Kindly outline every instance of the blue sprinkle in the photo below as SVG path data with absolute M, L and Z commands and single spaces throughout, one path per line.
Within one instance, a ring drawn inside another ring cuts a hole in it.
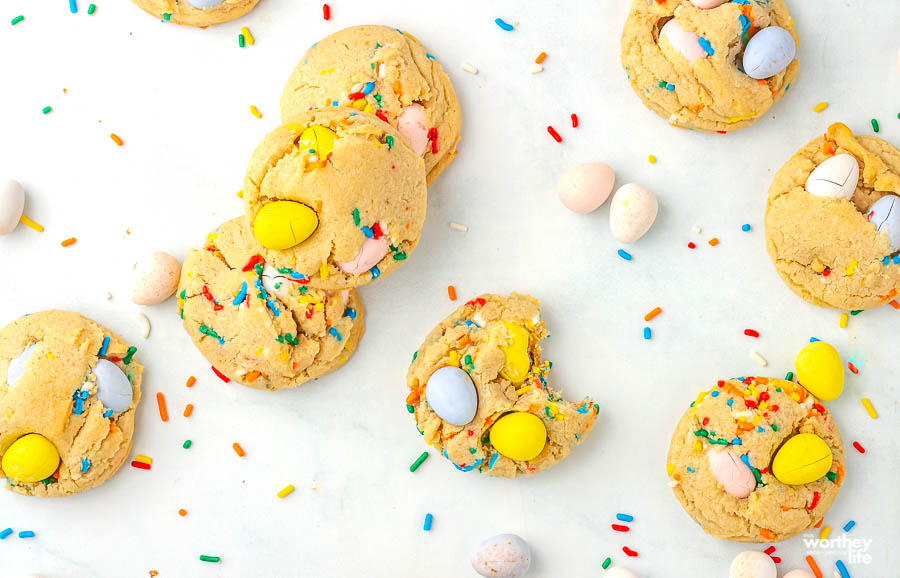
M 77 0 L 69 0 L 69 4 L 70 10 L 73 14 L 77 13 L 78 8 L 77 7 Z
M 789 89 L 791 85 L 789 82 L 785 87 L 784 92 L 786 93 Z
M 742 28 L 742 35 L 748 31 L 750 26 L 751 25 L 749 20 L 746 16 L 742 15 L 740 15 L 739 20 L 741 24 Z
M 342 341 L 342 338 L 339 332 L 333 327 L 330 327 L 328 331 L 330 335 L 332 335 L 338 342 Z
M 650 340 L 652 335 L 651 328 L 646 326 L 643 330 L 643 336 L 645 340 Z
M 856 525 L 855 521 L 851 520 L 843 527 L 843 531 L 848 532 Z
M 426 56 L 428 59 L 435 60 L 435 57 L 429 53 L 426 53 Z
M 4 539 L 8 537 L 9 535 L 13 533 L 13 530 L 10 528 L 8 528 L 0 532 L 0 539 Z
M 581 414 L 586 414 L 588 411 L 587 406 L 587 402 L 583 402 L 582 405 L 577 408 L 576 409 L 577 412 Z
M 674 91 L 675 87 L 675 85 L 671 83 L 670 83 L 666 85 L 666 89 L 669 91 Z
M 811 343 L 815 342 L 820 341 L 818 338 L 814 337 L 810 337 L 810 338 L 809 342 Z
M 751 230 L 751 226 L 748 224 L 744 224 L 741 228 L 742 231 L 747 232 Z
M 82 458 L 81 463 L 81 472 L 84 473 L 88 472 L 91 466 L 91 461 L 86 458 Z
M 622 249 L 617 249 L 617 254 L 623 259 L 627 261 L 631 261 L 632 259 L 632 255 Z
M 495 23 L 502 29 L 506 31 L 512 31 L 515 27 L 507 23 L 502 19 L 500 18 L 496 18 Z
M 757 428 L 757 432 L 759 433 L 763 433 L 764 431 L 764 429 L 762 427 L 758 426 Z
M 689 466 L 685 468 L 687 469 L 686 470 L 691 473 L 697 473 L 695 472 L 697 471 Z
M 698 37 L 698 43 L 704 50 L 707 54 L 711 56 L 715 54 L 715 50 L 712 47 L 710 42 L 702 37 Z
M 368 226 L 364 226 L 360 229 L 367 238 L 372 238 L 374 237 L 374 233 L 372 229 Z
M 363 95 L 367 95 L 371 93 L 373 91 L 374 87 L 374 83 L 372 82 L 367 82 L 364 86 L 361 92 L 362 92 Z
M 749 458 L 747 454 L 743 454 L 740 459 L 749 467 L 752 467 L 750 463 Z
M 890 256 L 885 256 L 882 261 L 883 266 L 884 265 L 888 265 L 890 261 Z
M 377 266 L 373 266 L 371 270 L 370 269 L 372 279 L 377 279 L 380 275 L 380 271 L 378 267 Z
M 273 315 L 273 316 L 277 317 L 281 314 L 279 309 L 273 300 L 266 299 L 266 303 L 267 307 L 272 311 Z
M 900 264 L 900 255 L 895 255 L 892 260 L 893 264 Z
M 113 411 L 112 409 L 108 409 L 101 415 L 105 418 L 109 418 L 113 413 Z
M 332 106 L 337 106 L 339 105 L 339 101 L 335 100 L 332 101 Z
M 90 395 L 89 391 L 85 390 L 81 390 L 79 394 L 79 397 L 83 400 L 84 400 L 88 399 Z
M 625 522 L 631 522 L 634 520 L 633 516 L 627 514 L 617 513 L 616 516 L 617 520 Z
M 719 395 L 719 391 L 718 390 L 714 390 L 710 393 L 711 397 L 716 397 Z
M 841 578 L 851 578 L 849 573 L 846 568 L 842 560 L 836 560 L 835 564 L 839 572 L 840 572 Z
M 733 399 L 729 399 L 727 402 L 728 407 L 729 406 L 732 406 L 734 402 L 734 400 Z
M 247 283 L 243 282 L 241 288 L 235 297 L 233 301 L 233 306 L 238 306 L 246 299 L 247 293 Z
M 18 535 L 19 538 L 33 538 L 36 534 L 32 531 L 20 531 Z M 74 0 L 71 1 L 74 2 Z
M 347 308 L 343 311 L 343 316 L 352 318 L 351 319 L 351 320 L 355 320 L 357 313 L 353 308 Z
M 293 271 L 290 271 L 290 275 L 292 279 L 306 279 L 306 276 L 297 272 Z
M 432 514 L 431 513 L 427 513 L 425 517 L 423 529 L 426 531 L 430 531 L 432 526 L 433 518 Z
M 739 437 L 735 437 L 731 442 L 732 445 L 742 445 L 742 441 Z
M 489 471 L 494 465 L 494 464 L 499 457 L 500 453 L 494 453 L 490 459 L 489 462 L 488 467 Z
M 460 467 L 460 466 L 452 462 L 454 466 L 459 470 L 464 472 L 468 472 L 474 469 L 480 465 L 484 460 L 482 459 L 469 466 Z M 447 457 L 446 455 L 445 453 L 445 457 Z
M 108 348 L 110 342 L 110 338 L 109 336 L 105 336 L 103 340 L 102 345 L 98 354 L 99 357 L 103 357 L 106 356 Z

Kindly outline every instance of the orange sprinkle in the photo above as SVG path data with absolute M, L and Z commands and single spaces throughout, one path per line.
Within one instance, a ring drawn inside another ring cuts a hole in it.
M 781 511 L 789 511 L 791 508 L 789 506 L 782 505 L 779 507 L 783 510 Z
M 774 541 L 776 537 L 774 533 L 773 532 L 769 530 L 764 528 L 760 528 L 759 531 L 760 536 L 764 538 L 769 541 Z
M 402 94 L 402 87 L 401 83 L 398 79 L 393 85 L 393 92 L 398 95 Z
M 680 481 L 681 477 L 681 475 L 677 473 L 673 475 L 673 479 L 677 480 L 675 481 Z
M 409 393 L 406 399 L 406 405 L 415 405 L 419 400 L 420 395 L 418 390 L 414 390 Z
M 719 240 L 715 237 L 708 241 L 708 244 L 713 247 L 719 244 Z
M 185 386 L 189 388 L 192 387 L 196 383 L 196 379 L 194 376 L 190 376 L 186 382 Z
M 745 421 L 739 421 L 741 422 L 737 422 L 737 428 L 746 431 L 754 430 L 754 426 L 750 423 Z
M 254 370 L 245 375 L 245 381 L 249 383 L 251 383 L 255 381 L 262 374 L 258 371 Z
M 651 311 L 644 316 L 644 320 L 646 321 L 650 321 L 651 320 L 663 311 L 661 309 L 660 307 L 656 307 Z
M 546 52 L 542 51 L 535 60 L 535 64 L 540 64 L 544 61 L 547 56 Z
M 468 334 L 464 334 L 458 341 L 457 343 L 457 347 L 462 348 L 470 344 L 472 342 L 471 341 Z
M 67 247 L 76 243 L 77 239 L 74 237 L 65 240 L 61 242 L 61 246 L 63 247 Z
M 447 287 L 448 296 L 451 301 L 455 301 L 457 297 L 455 288 L 452 284 Z
M 829 156 L 833 155 L 836 151 L 834 146 L 831 142 L 827 141 L 826 140 L 823 144 L 823 152 L 824 154 Z
M 188 417 L 192 414 L 193 408 L 194 407 L 192 404 L 188 403 L 185 407 L 183 415 L 185 416 L 183 417 Z
M 184 509 L 179 509 L 178 512 L 179 515 L 183 517 L 184 516 L 186 515 L 187 511 Z
M 234 442 L 232 447 L 239 457 L 244 457 L 245 453 L 241 446 L 236 442 Z
M 818 523 L 813 527 L 816 528 L 820 528 L 824 520 L 824 518 L 823 518 L 818 521 Z
M 114 133 L 110 133 L 110 138 L 115 142 L 117 146 L 121 146 L 124 144 L 122 139 L 117 135 Z
M 162 392 L 158 392 L 156 395 L 160 417 L 163 422 L 168 422 L 168 417 L 167 410 L 164 396 Z
M 823 578 L 823 575 L 817 564 L 811 555 L 807 555 L 805 559 L 816 578 Z
M 900 309 L 900 303 L 899 303 L 895 300 L 891 300 L 889 303 L 890 306 L 896 310 Z

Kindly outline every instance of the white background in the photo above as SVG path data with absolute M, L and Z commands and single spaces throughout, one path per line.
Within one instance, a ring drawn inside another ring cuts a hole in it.
M 853 578 L 897 576 L 899 535 L 896 325 L 899 313 L 885 307 L 851 318 L 847 329 L 838 329 L 838 312 L 809 306 L 782 285 L 764 250 L 763 205 L 772 174 L 800 147 L 839 119 L 861 134 L 871 134 L 870 118 L 881 120 L 881 136 L 900 146 L 900 75 L 897 70 L 899 2 L 794 0 L 791 4 L 800 37 L 800 75 L 786 97 L 754 126 L 728 136 L 676 130 L 644 108 L 628 84 L 619 61 L 619 39 L 627 8 L 624 0 L 440 2 L 334 0 L 331 22 L 323 22 L 320 2 L 265 0 L 243 20 L 203 30 L 160 23 L 125 0 L 99 2 L 96 14 L 70 14 L 66 1 L 5 0 L 0 16 L 0 176 L 18 179 L 27 187 L 27 213 L 47 228 L 42 235 L 22 226 L 0 241 L 0 326 L 30 311 L 64 307 L 90 316 L 135 344 L 146 371 L 132 452 L 154 457 L 151 472 L 125 466 L 103 486 L 66 499 L 35 499 L 0 491 L 0 527 L 37 532 L 31 541 L 12 536 L 0 543 L 0 575 L 25 571 L 50 576 L 200 576 L 470 576 L 469 552 L 480 540 L 499 532 L 518 532 L 533 546 L 533 578 L 599 576 L 606 555 L 646 577 L 723 577 L 742 545 L 709 538 L 681 509 L 666 484 L 665 455 L 673 426 L 696 393 L 722 377 L 757 373 L 782 377 L 811 335 L 830 341 L 859 367 L 840 399 L 830 404 L 847 445 L 847 480 L 826 520 L 835 538 L 849 519 L 858 522 L 849 537 L 871 539 L 871 565 L 850 565 Z M 405 267 L 363 292 L 367 329 L 358 351 L 344 369 L 299 389 L 271 394 L 219 382 L 180 326 L 174 299 L 144 310 L 153 323 L 152 335 L 144 341 L 128 293 L 130 267 L 141 253 L 159 248 L 182 258 L 210 229 L 242 212 L 238 197 L 247 160 L 260 138 L 278 123 L 277 105 L 285 79 L 308 45 L 343 26 L 382 23 L 411 31 L 443 63 L 454 82 L 464 112 L 460 155 L 429 191 L 428 218 L 418 247 Z M 425 447 L 404 404 L 406 366 L 425 334 L 460 303 L 480 293 L 515 291 L 540 297 L 551 334 L 544 353 L 554 363 L 551 381 L 573 399 L 592 394 L 601 408 L 596 430 L 561 464 L 531 479 L 504 480 L 459 472 L 434 452 L 414 475 L 407 468 Z M 588 216 L 570 213 L 556 200 L 555 181 L 579 162 L 600 160 L 616 168 L 618 185 L 638 181 L 658 194 L 661 214 L 649 234 L 629 248 L 635 260 L 623 262 L 608 229 L 608 205 Z M 799 537 L 778 546 L 780 574 L 804 566 L 805 547 Z M 629 535 L 609 529 L 617 511 L 636 516 Z M 650 342 L 642 339 L 643 314 L 661 305 Z M 236 39 L 242 25 L 250 26 L 257 44 L 240 50 Z M 549 53 L 543 74 L 529 75 L 530 64 L 540 51 Z M 170 421 L 160 422 L 154 396 L 166 394 Z M 836 557 L 818 549 L 814 554 L 828 577 Z M 869 396 L 881 416 L 871 421 L 858 400 Z M 520 21 L 514 32 L 502 32 L 492 20 Z M 770 361 L 763 370 L 748 355 L 753 347 Z M 289 482 L 297 491 L 281 501 L 274 494 Z M 545 131 L 553 123 L 565 140 L 557 145 Z M 421 530 L 426 511 L 435 515 L 431 533 Z M 221 564 L 200 563 L 199 554 L 222 556 Z M 479 67 L 477 77 L 460 70 L 462 61 Z M 248 454 L 239 460 L 230 447 L 237 440 Z M 467 234 L 449 229 L 451 220 L 470 226 Z M 448 284 L 455 284 L 460 302 L 447 300 Z M 188 401 L 196 407 L 190 420 L 180 414 Z M 864 456 L 849 447 L 854 439 L 868 448 Z M 821 115 L 811 109 L 823 99 L 831 104 Z M 742 335 L 745 327 L 759 330 L 758 341 Z M 109 133 L 121 134 L 126 146 L 115 147 Z M 582 124 L 572 130 L 568 116 L 575 111 Z M 13 28 L 8 21 L 21 12 L 27 19 Z M 59 242 L 73 235 L 78 244 L 62 249 Z M 259 121 L 247 109 L 253 103 L 264 113 Z M 183 385 L 189 374 L 199 379 L 192 390 Z M 641 554 L 627 560 L 624 544 Z

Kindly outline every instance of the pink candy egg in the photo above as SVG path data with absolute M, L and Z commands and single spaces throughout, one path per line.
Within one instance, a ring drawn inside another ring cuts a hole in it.
M 354 275 L 363 273 L 369 270 L 384 258 L 389 249 L 387 242 L 383 236 L 378 239 L 370 238 L 366 239 L 360 248 L 356 257 L 352 261 L 337 262 L 338 267 L 345 273 Z
M 690 0 L 691 3 L 696 7 L 700 9 L 710 9 L 715 8 L 723 4 L 732 1 L 730 0 Z
M 777 574 L 777 569 L 775 563 L 768 555 L 761 551 L 755 550 L 748 550 L 737 555 L 732 562 L 729 573 L 729 578 L 776 578 Z
M 711 472 L 727 493 L 739 498 L 744 498 L 754 491 L 757 485 L 756 479 L 747 465 L 729 449 L 720 451 L 708 450 L 707 455 Z
M 801 569 L 797 569 L 799 570 L 794 570 L 787 573 L 781 578 L 815 578 L 812 573 Z
M 424 110 L 422 106 L 418 104 L 413 104 L 403 108 L 398 118 L 398 123 L 397 127 L 399 131 L 405 138 L 417 155 L 422 155 L 426 149 L 428 142 L 428 128 L 425 123 Z
M 139 305 L 153 305 L 161 303 L 176 291 L 180 274 L 180 264 L 175 258 L 165 252 L 153 251 L 140 260 L 135 266 L 135 274 L 131 297 L 132 301 Z
M 706 58 L 708 54 L 702 47 L 699 42 L 699 37 L 696 33 L 684 30 L 674 18 L 667 22 L 660 31 L 660 36 L 665 37 L 673 48 L 680 53 L 691 63 L 698 59 Z
M 559 199 L 565 207 L 577 213 L 590 213 L 603 204 L 612 192 L 615 178 L 613 169 L 604 163 L 594 162 L 579 165 L 568 171 L 558 182 L 557 190 Z

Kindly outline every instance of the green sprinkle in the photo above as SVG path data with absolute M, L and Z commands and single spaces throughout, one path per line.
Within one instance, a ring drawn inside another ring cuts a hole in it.
M 15 25 L 24 20 L 24 16 L 22 15 L 18 15 L 20 16 L 17 16 L 11 20 L 11 25 L 15 26 Z
M 42 109 L 42 113 L 46 115 L 52 111 L 52 107 L 48 106 L 46 106 Z
M 126 356 L 122 359 L 123 363 L 127 365 L 131 363 L 133 357 L 137 350 L 137 348 L 133 346 L 130 346 L 127 351 Z
M 772 424 L 771 429 L 772 427 L 772 430 L 777 432 L 778 431 L 778 427 L 777 424 Z
M 222 559 L 218 556 L 214 556 L 200 555 L 200 560 L 206 562 L 211 562 L 216 563 L 220 561 Z
M 701 437 L 708 437 L 709 433 L 707 430 L 701 429 L 693 432 L 695 436 Z
M 610 566 L 611 562 L 611 558 L 609 557 L 607 557 L 602 564 L 602 569 L 606 569 Z
M 407 404 L 406 407 L 408 412 L 410 413 L 414 413 L 415 411 L 415 409 L 413 405 Z
M 879 131 L 879 125 L 877 119 L 874 119 L 874 117 L 871 121 L 872 126 L 875 133 L 878 133 Z
M 390 150 L 391 149 L 392 149 L 394 142 L 394 140 L 393 136 L 389 135 L 386 138 L 386 142 Z
M 297 346 L 299 344 L 299 340 L 290 333 L 286 333 L 284 336 L 284 340 L 289 344 L 293 346 Z
M 397 252 L 393 254 L 393 257 L 395 261 L 402 261 L 406 259 L 408 255 L 404 252 Z
M 410 472 L 415 472 L 423 462 L 427 459 L 429 455 L 427 451 L 421 454 L 413 463 L 409 468 Z
M 475 454 L 477 450 L 473 447 L 474 448 L 469 448 L 470 455 L 471 454 Z
M 720 438 L 721 439 L 711 440 L 708 441 L 712 444 L 721 445 L 729 445 L 729 443 L 727 440 Z
M 191 447 L 192 443 L 192 441 L 188 439 L 184 442 L 182 447 L 185 449 L 187 449 Z
M 794 376 L 793 372 L 792 371 L 788 371 L 785 377 L 785 380 L 788 381 L 792 381 Z
M 464 356 L 464 363 L 467 365 L 472 365 L 472 360 L 471 355 L 468 354 Z
M 852 316 L 855 316 L 862 312 L 864 310 L 854 310 L 850 312 L 851 317 Z
M 360 225 L 360 214 L 358 209 L 354 208 L 352 212 L 352 215 L 354 222 L 355 227 Z
M 172 13 L 164 13 L 163 15 L 163 19 L 168 22 L 169 21 L 171 20 Z
M 182 300 L 186 299 L 186 288 L 184 291 L 183 289 L 179 296 Z
M 837 474 L 834 472 L 829 471 L 826 475 L 826 476 L 831 482 L 835 482 L 836 478 L 837 478 Z
M 88 8 L 87 13 L 89 15 L 93 15 L 96 10 L 96 5 L 94 4 L 90 4 Z
M 243 34 L 239 34 L 238 37 L 238 43 L 241 48 L 245 47 L 245 39 Z
M 658 87 L 662 88 L 666 87 L 667 83 L 664 81 L 659 81 L 658 86 Z
M 415 361 L 417 357 L 418 351 L 415 351 L 412 360 Z

